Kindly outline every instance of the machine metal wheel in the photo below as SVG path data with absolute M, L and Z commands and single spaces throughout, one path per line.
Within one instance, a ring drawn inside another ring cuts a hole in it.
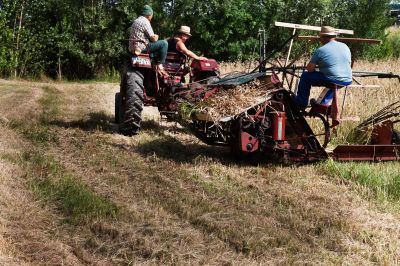
M 393 130 L 392 140 L 393 144 L 400 144 L 400 131 L 396 130 Z
M 144 78 L 143 74 L 139 71 L 130 69 L 124 76 L 122 84 L 124 91 L 123 96 L 121 102 L 124 107 L 121 113 L 122 122 L 120 120 L 119 131 L 121 133 L 130 136 L 138 134 L 140 128 L 141 118 L 141 114 L 143 109 L 144 93 Z
M 330 141 L 330 127 L 328 122 L 323 115 L 319 114 L 311 114 L 313 115 L 306 114 L 305 117 L 316 118 L 317 118 L 322 122 L 316 123 L 313 126 L 311 123 L 311 126 L 316 138 L 320 143 L 323 148 L 326 148 L 328 144 Z

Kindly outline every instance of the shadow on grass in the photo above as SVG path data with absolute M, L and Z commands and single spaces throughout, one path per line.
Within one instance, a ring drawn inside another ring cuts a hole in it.
M 201 156 L 210 158 L 215 159 L 223 163 L 230 163 L 234 162 L 234 158 L 230 153 L 229 147 L 208 146 L 200 144 L 183 144 L 178 140 L 172 137 L 168 136 L 163 136 L 163 138 L 158 138 L 154 140 L 148 142 L 142 143 L 137 144 L 133 149 L 138 152 L 142 154 L 147 156 L 155 154 L 158 158 L 159 157 L 166 159 L 170 159 L 177 162 L 192 162 L 196 160 L 196 158 L 201 157 Z
M 258 166 L 260 165 L 272 167 L 281 166 L 291 166 L 282 163 L 282 161 L 267 154 L 260 154 L 262 153 L 247 155 L 243 155 L 239 156 L 232 153 L 230 147 L 224 146 L 210 146 L 205 144 L 195 143 L 185 144 L 174 138 L 169 136 L 163 136 L 162 138 L 158 138 L 144 143 L 135 144 L 131 149 L 145 156 L 150 156 L 155 155 L 158 157 L 174 161 L 178 163 L 194 163 L 199 159 L 204 158 L 208 158 L 223 165 L 232 165 L 232 164 L 244 166 Z
M 280 165 L 283 163 L 273 159 L 269 156 L 261 155 L 238 157 L 231 153 L 229 147 L 211 146 L 196 143 L 184 144 L 175 138 L 164 134 L 165 131 L 190 134 L 187 129 L 174 126 L 170 124 L 163 125 L 153 120 L 146 120 L 141 122 L 141 131 L 160 136 L 150 141 L 132 146 L 131 149 L 144 155 L 149 156 L 154 154 L 159 157 L 172 160 L 181 163 L 194 162 L 197 158 L 202 157 L 210 158 L 226 165 L 230 164 L 251 165 L 267 164 L 270 165 Z M 94 131 L 99 130 L 108 133 L 114 133 L 118 132 L 118 125 L 113 123 L 114 117 L 103 112 L 97 113 L 90 113 L 88 119 L 83 119 L 75 121 L 69 121 L 55 120 L 50 122 L 51 125 L 67 128 L 75 128 L 87 131 Z
M 74 121 L 53 120 L 48 124 L 66 128 L 77 128 L 86 131 L 92 131 L 99 130 L 108 133 L 118 133 L 118 124 L 114 124 L 114 116 L 107 114 L 103 112 L 98 112 L 96 113 L 89 113 L 87 118 Z M 183 133 L 187 131 L 185 129 L 176 127 L 171 125 L 162 125 L 157 122 L 153 120 L 147 120 L 141 122 L 141 131 L 151 131 L 157 133 L 163 133 L 166 129 L 172 132 L 176 132 Z
M 59 127 L 68 128 L 75 128 L 80 129 L 86 131 L 92 131 L 99 130 L 104 132 L 111 133 L 117 132 L 117 125 L 113 123 L 114 117 L 103 112 L 96 113 L 89 113 L 88 118 L 86 119 L 82 119 L 74 121 L 53 120 L 49 122 L 50 125 L 54 125 Z
M 162 133 L 167 130 L 175 133 L 188 133 L 188 130 L 184 128 L 178 127 L 177 124 L 173 123 L 170 123 L 165 125 L 161 124 L 156 121 L 152 120 L 145 120 L 141 122 L 141 131 L 151 131 L 163 134 Z

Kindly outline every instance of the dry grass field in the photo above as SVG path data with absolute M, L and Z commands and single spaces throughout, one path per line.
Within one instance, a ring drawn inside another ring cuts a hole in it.
M 331 161 L 305 165 L 282 165 L 269 162 L 250 163 L 234 161 L 227 149 L 204 145 L 177 124 L 161 121 L 155 108 L 146 108 L 141 133 L 133 138 L 117 134 L 113 122 L 114 94 L 118 89 L 118 83 L 61 83 L 0 80 L 0 265 L 277 265 L 327 265 L 396 265 L 400 263 L 400 163 L 338 163 Z M 345 116 L 364 118 L 399 98 L 399 83 L 395 80 L 378 80 L 370 77 L 362 83 L 381 84 L 382 88 L 348 90 L 344 110 Z M 400 72 L 398 61 L 372 63 L 364 62 L 355 65 L 356 69 Z M 335 142 L 339 143 L 357 122 L 345 121 Z M 223 65 L 224 71 L 233 70 L 232 65 Z

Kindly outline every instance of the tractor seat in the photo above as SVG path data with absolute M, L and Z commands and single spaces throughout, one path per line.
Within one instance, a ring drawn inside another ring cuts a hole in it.
M 344 87 L 345 86 L 341 85 L 331 82 L 327 81 L 319 81 L 315 83 L 314 82 L 313 86 L 324 87 L 331 89 L 335 89 L 333 88 L 337 87 L 337 89 Z
M 167 55 L 166 62 L 167 63 L 163 64 L 164 68 L 170 75 L 177 76 L 182 76 L 187 74 L 185 64 L 186 66 L 187 57 L 179 54 L 178 53 L 168 52 Z
M 334 96 L 335 96 L 336 92 L 336 90 L 343 88 L 345 86 L 325 81 L 321 81 L 317 83 L 312 84 L 314 85 L 313 86 L 321 87 L 325 87 L 318 97 L 317 99 L 311 99 L 310 102 L 311 106 L 315 106 L 319 105 L 326 106 L 330 106 Z
M 166 61 L 171 62 L 179 63 L 182 64 L 186 62 L 187 60 L 187 56 L 180 54 L 172 52 L 168 52 L 167 54 Z
M 313 86 L 324 87 L 325 87 L 324 90 L 323 90 L 315 101 L 315 104 L 330 105 L 330 103 L 333 98 L 335 91 L 335 90 L 340 89 L 344 87 L 345 86 L 341 85 L 326 81 L 320 81 L 320 82 L 313 84 Z
M 320 93 L 317 99 L 310 99 L 311 108 L 308 114 L 311 116 L 316 116 L 320 114 L 326 117 L 326 119 L 331 118 L 332 120 L 332 127 L 333 127 L 339 124 L 339 112 L 337 100 L 337 90 L 345 86 L 326 81 L 322 81 L 312 85 L 326 88 Z

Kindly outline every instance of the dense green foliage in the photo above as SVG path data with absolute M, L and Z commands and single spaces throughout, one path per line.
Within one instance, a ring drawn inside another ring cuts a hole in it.
M 129 26 L 139 13 L 144 3 L 152 4 L 156 14 L 152 23 L 154 30 L 163 38 L 171 36 L 174 30 L 183 24 L 190 26 L 194 34 L 188 45 L 194 50 L 219 60 L 243 60 L 250 56 L 258 43 L 258 29 L 263 28 L 267 31 L 268 49 L 274 48 L 290 35 L 291 30 L 273 27 L 274 21 L 281 21 L 314 25 L 328 24 L 336 27 L 354 29 L 357 37 L 384 37 L 384 29 L 391 23 L 387 16 L 389 0 L 311 0 L 307 1 L 293 0 L 217 0 L 202 1 L 184 0 L 139 1 L 127 0 L 0 0 L 0 72 L 1 76 L 31 77 L 45 75 L 53 77 L 82 78 L 90 78 L 118 70 L 127 54 L 127 40 L 129 36 Z M 375 48 L 372 52 L 362 46 L 356 46 L 356 55 L 366 54 L 376 56 L 387 53 L 388 47 Z
M 384 58 L 400 58 L 400 32 L 399 28 L 390 28 L 390 29 L 386 31 L 386 35 L 384 36 L 382 45 L 371 47 L 365 52 L 365 56 L 369 59 Z

